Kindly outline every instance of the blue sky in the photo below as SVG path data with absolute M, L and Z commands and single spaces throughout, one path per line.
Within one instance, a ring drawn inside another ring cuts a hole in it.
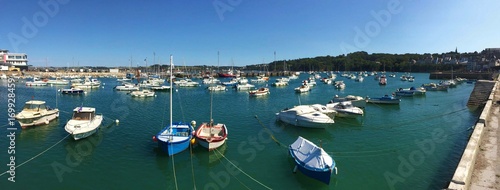
M 298 1 L 294 0 L 254 1 L 236 0 L 181 1 L 155 0 L 138 1 L 132 0 L 89 0 L 85 1 L 67 0 L 44 0 L 34 1 L 0 0 L 2 19 L 0 30 L 0 49 L 8 49 L 12 52 L 23 52 L 28 54 L 31 66 L 108 66 L 129 66 L 131 56 L 133 66 L 149 64 L 157 63 L 168 64 L 169 54 L 174 55 L 174 65 L 217 65 L 217 52 L 220 51 L 220 65 L 231 65 L 240 66 L 273 62 L 275 50 L 277 60 L 302 58 L 329 55 L 335 56 L 360 50 L 370 53 L 440 53 L 452 51 L 457 47 L 459 52 L 468 52 L 479 51 L 491 47 L 500 47 L 500 2 L 496 0 L 473 1 L 389 0 L 357 1 L 339 0 Z

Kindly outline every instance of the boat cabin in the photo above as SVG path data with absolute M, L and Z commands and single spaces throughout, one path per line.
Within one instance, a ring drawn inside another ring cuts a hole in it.
M 95 109 L 91 108 L 79 107 L 80 108 L 75 108 L 73 112 L 73 115 L 72 119 L 75 120 L 92 120 L 95 116 Z

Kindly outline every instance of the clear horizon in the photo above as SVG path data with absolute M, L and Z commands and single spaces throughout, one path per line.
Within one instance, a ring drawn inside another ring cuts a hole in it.
M 169 63 L 169 56 L 173 55 L 175 65 L 198 66 L 202 65 L 221 66 L 241 66 L 268 63 L 277 60 L 286 60 L 329 55 L 334 56 L 359 51 L 396 54 L 415 53 L 444 53 L 453 51 L 457 48 L 459 52 L 479 52 L 487 48 L 500 47 L 500 39 L 495 37 L 500 28 L 497 19 L 500 15 L 500 2 L 491 0 L 480 2 L 385 0 L 355 2 L 342 0 L 310 2 L 296 1 L 231 1 L 217 0 L 192 3 L 154 0 L 150 1 L 98 1 L 44 0 L 32 2 L 5 0 L 2 5 L 4 16 L 4 27 L 0 28 L 0 49 L 6 49 L 12 52 L 27 53 L 30 65 L 37 67 L 52 66 L 52 67 L 95 66 L 113 67 L 142 66 Z M 218 64 L 218 51 L 220 59 Z

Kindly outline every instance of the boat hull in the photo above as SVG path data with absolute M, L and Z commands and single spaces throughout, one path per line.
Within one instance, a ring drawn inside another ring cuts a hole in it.
M 158 145 L 161 150 L 166 153 L 170 156 L 181 152 L 187 149 L 189 146 L 193 137 L 193 131 L 194 131 L 193 127 L 189 124 L 181 122 L 176 122 L 162 129 L 159 133 L 155 135 L 154 139 L 158 141 Z
M 329 126 L 328 125 L 328 124 L 332 124 L 335 122 L 331 118 L 325 115 L 326 118 L 318 118 L 312 119 L 304 116 L 298 115 L 291 115 L 282 113 L 278 113 L 277 115 L 277 119 L 285 123 L 290 124 L 296 126 L 308 128 L 318 128 L 323 129 Z
M 202 123 L 196 131 L 194 136 L 199 145 L 200 145 L 205 148 L 206 148 L 210 151 L 218 148 L 224 144 L 227 138 L 227 127 L 223 124 L 218 124 L 211 127 L 206 123 Z
M 65 130 L 70 134 L 71 134 L 74 140 L 79 140 L 88 137 L 92 135 L 98 131 L 101 125 L 103 119 L 103 115 L 96 115 L 93 119 L 88 121 L 82 122 L 73 120 L 73 119 L 69 121 L 68 122 L 65 127 Z
M 187 138 L 186 139 L 186 140 L 178 142 L 162 141 L 159 140 L 158 143 L 159 148 L 164 152 L 165 152 L 170 156 L 181 152 L 187 149 L 188 148 L 190 143 L 191 137 Z
M 59 117 L 59 110 L 55 109 L 56 110 L 50 110 L 46 115 L 39 117 L 20 118 L 15 117 L 21 127 L 25 128 L 26 127 L 42 125 L 46 125 L 50 123 L 50 121 L 54 120 Z
M 371 99 L 367 100 L 368 103 L 381 104 L 391 104 L 395 105 L 400 103 L 400 100 L 399 99 L 389 100 L 372 99 Z

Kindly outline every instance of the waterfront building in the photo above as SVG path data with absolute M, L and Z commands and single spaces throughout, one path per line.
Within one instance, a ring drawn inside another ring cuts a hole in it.
M 0 49 L 0 66 L 3 66 L 0 68 L 8 68 L 10 69 L 14 67 L 15 68 L 19 69 L 20 71 L 24 70 L 28 70 L 28 61 L 27 54 L 25 53 L 12 53 L 7 50 Z

